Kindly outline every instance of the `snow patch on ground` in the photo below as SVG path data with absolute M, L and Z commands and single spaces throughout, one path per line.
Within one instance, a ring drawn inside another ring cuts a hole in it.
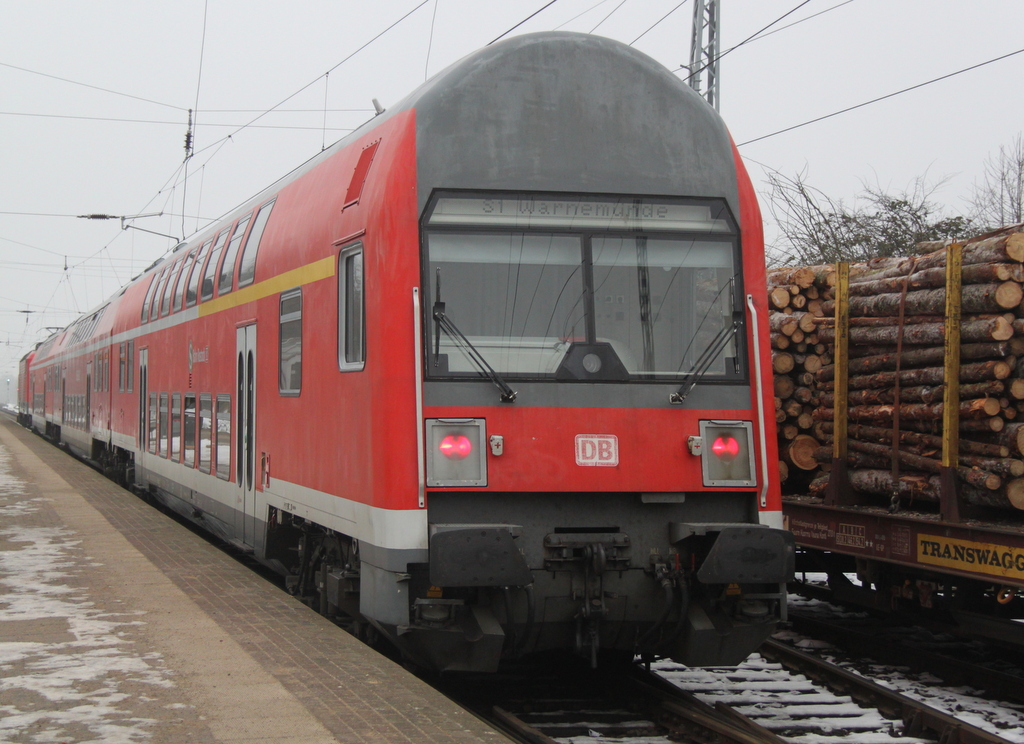
M 82 568 L 96 565 L 83 552 L 73 532 L 60 527 L 40 526 L 39 514 L 46 499 L 25 497 L 26 486 L 10 472 L 10 453 L 0 445 L 0 742 L 102 742 L 113 744 L 148 741 L 153 720 L 135 715 L 125 703 L 144 690 L 173 687 L 159 654 L 140 654 L 126 638 L 126 630 L 141 623 L 136 612 L 112 613 L 97 608 L 82 581 Z

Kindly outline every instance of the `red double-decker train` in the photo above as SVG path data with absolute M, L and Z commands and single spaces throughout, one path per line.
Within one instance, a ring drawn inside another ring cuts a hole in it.
M 45 341 L 23 365 L 22 407 L 26 422 L 286 575 L 291 591 L 358 632 L 386 635 L 417 663 L 441 670 L 494 670 L 501 659 L 554 649 L 670 657 L 691 665 L 735 663 L 757 647 L 785 612 L 785 586 L 793 570 L 793 542 L 782 526 L 775 440 L 761 218 L 752 186 L 719 115 L 674 75 L 640 52 L 606 38 L 556 32 L 515 37 L 470 55 L 163 258 L 104 304 Z

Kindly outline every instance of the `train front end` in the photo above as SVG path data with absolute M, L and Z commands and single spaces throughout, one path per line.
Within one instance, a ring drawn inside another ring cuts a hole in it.
M 429 562 L 409 565 L 409 626 L 390 630 L 409 653 L 435 669 L 495 669 L 500 659 L 569 647 L 597 663 L 601 654 L 667 656 L 689 665 L 735 664 L 758 647 L 785 613 L 785 585 L 793 571 L 793 541 L 781 525 L 771 393 L 764 272 L 760 217 L 752 188 L 721 120 L 701 98 L 649 58 L 614 41 L 572 34 L 536 34 L 495 45 L 448 70 L 416 103 L 421 279 L 418 291 L 422 498 L 428 516 Z

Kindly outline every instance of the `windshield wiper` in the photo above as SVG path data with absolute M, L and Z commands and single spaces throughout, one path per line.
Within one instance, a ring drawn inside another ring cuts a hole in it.
M 730 326 L 723 327 L 708 344 L 696 361 L 692 369 L 684 378 L 679 390 L 669 396 L 670 404 L 681 405 L 693 389 L 708 371 L 713 363 L 739 329 L 740 321 L 735 319 Z
M 440 353 L 440 330 L 442 330 L 461 347 L 462 351 L 479 370 L 488 377 L 495 386 L 501 391 L 500 400 L 506 403 L 514 402 L 517 396 L 517 392 L 513 390 L 490 365 L 472 343 L 458 328 L 445 312 L 445 303 L 440 300 L 441 271 L 438 267 L 436 274 L 436 284 L 435 301 L 432 308 L 432 315 L 435 325 L 434 365 L 437 366 Z

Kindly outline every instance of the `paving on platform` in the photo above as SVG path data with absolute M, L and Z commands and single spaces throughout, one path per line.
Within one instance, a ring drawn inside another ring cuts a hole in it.
M 105 742 L 272 742 L 287 744 L 416 742 L 420 744 L 504 744 L 507 739 L 393 662 L 371 650 L 203 538 L 42 439 L 0 415 L 0 742 Z

